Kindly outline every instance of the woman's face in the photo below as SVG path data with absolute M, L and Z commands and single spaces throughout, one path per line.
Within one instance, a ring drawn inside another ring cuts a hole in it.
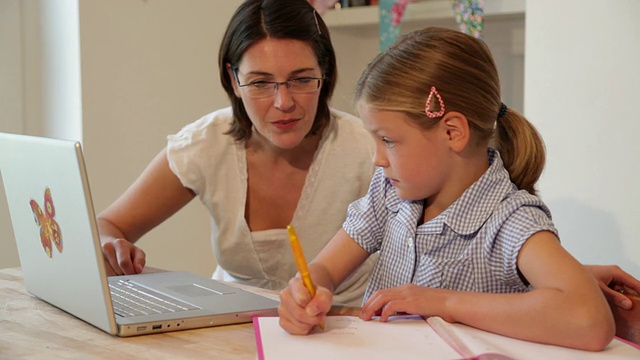
M 292 93 L 285 84 L 280 84 L 274 94 L 266 97 L 255 98 L 250 95 L 248 87 L 237 86 L 258 82 L 282 82 L 294 79 L 313 78 L 322 78 L 322 72 L 312 47 L 304 41 L 285 39 L 264 39 L 254 44 L 246 51 L 238 64 L 236 76 L 229 69 L 235 94 L 242 99 L 245 108 L 259 138 L 265 139 L 265 143 L 280 149 L 292 149 L 299 145 L 311 129 L 316 115 L 321 85 L 317 90 L 305 93 Z

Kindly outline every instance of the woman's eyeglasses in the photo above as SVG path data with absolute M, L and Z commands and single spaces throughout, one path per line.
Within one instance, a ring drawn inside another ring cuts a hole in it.
M 238 78 L 237 69 L 233 69 L 233 72 L 239 87 L 244 89 L 249 97 L 254 98 L 264 98 L 272 96 L 276 94 L 280 86 L 284 84 L 291 93 L 308 93 L 316 91 L 319 87 L 323 78 L 309 77 L 300 77 L 281 82 L 257 80 L 245 84 L 241 84 Z

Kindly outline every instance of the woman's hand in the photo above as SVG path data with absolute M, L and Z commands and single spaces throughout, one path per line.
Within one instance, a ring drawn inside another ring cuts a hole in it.
M 112 241 L 107 241 L 102 244 L 102 249 L 105 260 L 105 265 L 108 276 L 125 275 L 137 274 L 143 271 L 146 261 L 146 255 L 143 250 L 139 248 L 124 238 L 118 238 Z
M 633 303 L 624 293 L 634 294 L 636 295 L 640 294 L 640 281 L 636 279 L 616 265 L 601 266 L 595 265 L 584 265 L 589 270 L 596 280 L 608 301 L 615 304 L 619 307 L 628 310 L 633 307 Z
M 280 304 L 278 309 L 280 326 L 291 334 L 298 335 L 304 335 L 309 334 L 314 327 L 323 323 L 327 313 L 331 307 L 333 294 L 327 289 L 323 287 L 317 287 L 315 296 L 312 298 L 309 292 L 299 277 L 292 278 L 287 287 L 280 294 Z

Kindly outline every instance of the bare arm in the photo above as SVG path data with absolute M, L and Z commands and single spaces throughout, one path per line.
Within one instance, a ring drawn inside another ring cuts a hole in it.
M 518 267 L 535 290 L 526 293 L 508 294 L 474 293 L 422 287 L 411 284 L 392 289 L 381 290 L 372 295 L 363 308 L 362 317 L 368 320 L 377 311 L 382 309 L 383 322 L 394 312 L 442 316 L 446 321 L 463 323 L 485 330 L 525 340 L 589 350 L 601 350 L 610 342 L 616 330 L 608 304 L 590 273 L 564 249 L 552 233 L 544 231 L 534 234 L 525 244 L 518 255 Z
M 97 220 L 105 257 L 107 261 L 107 271 L 109 275 L 133 274 L 141 272 L 145 262 L 145 253 L 133 244 L 146 233 L 161 223 L 187 204 L 196 195 L 189 189 L 184 187 L 169 167 L 165 149 L 163 149 L 151 162 L 134 183 L 113 203 L 97 216 Z
M 340 229 L 325 247 L 309 265 L 309 270 L 312 280 L 317 288 L 316 294 L 313 300 L 299 277 L 293 278 L 289 283 L 288 287 L 283 290 L 280 295 L 281 303 L 279 307 L 280 324 L 284 329 L 293 334 L 308 334 L 314 326 L 320 324 L 331 307 L 334 289 L 349 275 L 368 258 L 369 254 L 352 239 L 344 230 Z

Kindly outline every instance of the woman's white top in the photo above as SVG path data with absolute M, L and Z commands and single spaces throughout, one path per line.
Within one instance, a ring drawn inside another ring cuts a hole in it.
M 229 130 L 232 119 L 232 108 L 224 108 L 209 114 L 186 126 L 177 134 L 168 136 L 167 156 L 170 167 L 185 187 L 193 190 L 212 215 L 212 246 L 218 266 L 213 275 L 214 279 L 240 283 L 275 290 L 283 289 L 297 271 L 286 229 L 275 229 L 251 232 L 245 219 L 248 186 L 245 142 L 238 142 L 225 133 Z M 360 119 L 346 113 L 332 110 L 332 118 L 324 133 L 310 168 L 292 221 L 308 261 L 312 260 L 341 227 L 349 204 L 366 194 L 374 169 L 372 161 L 374 146 Z M 334 302 L 359 306 L 376 256 L 372 257 L 337 289 Z

